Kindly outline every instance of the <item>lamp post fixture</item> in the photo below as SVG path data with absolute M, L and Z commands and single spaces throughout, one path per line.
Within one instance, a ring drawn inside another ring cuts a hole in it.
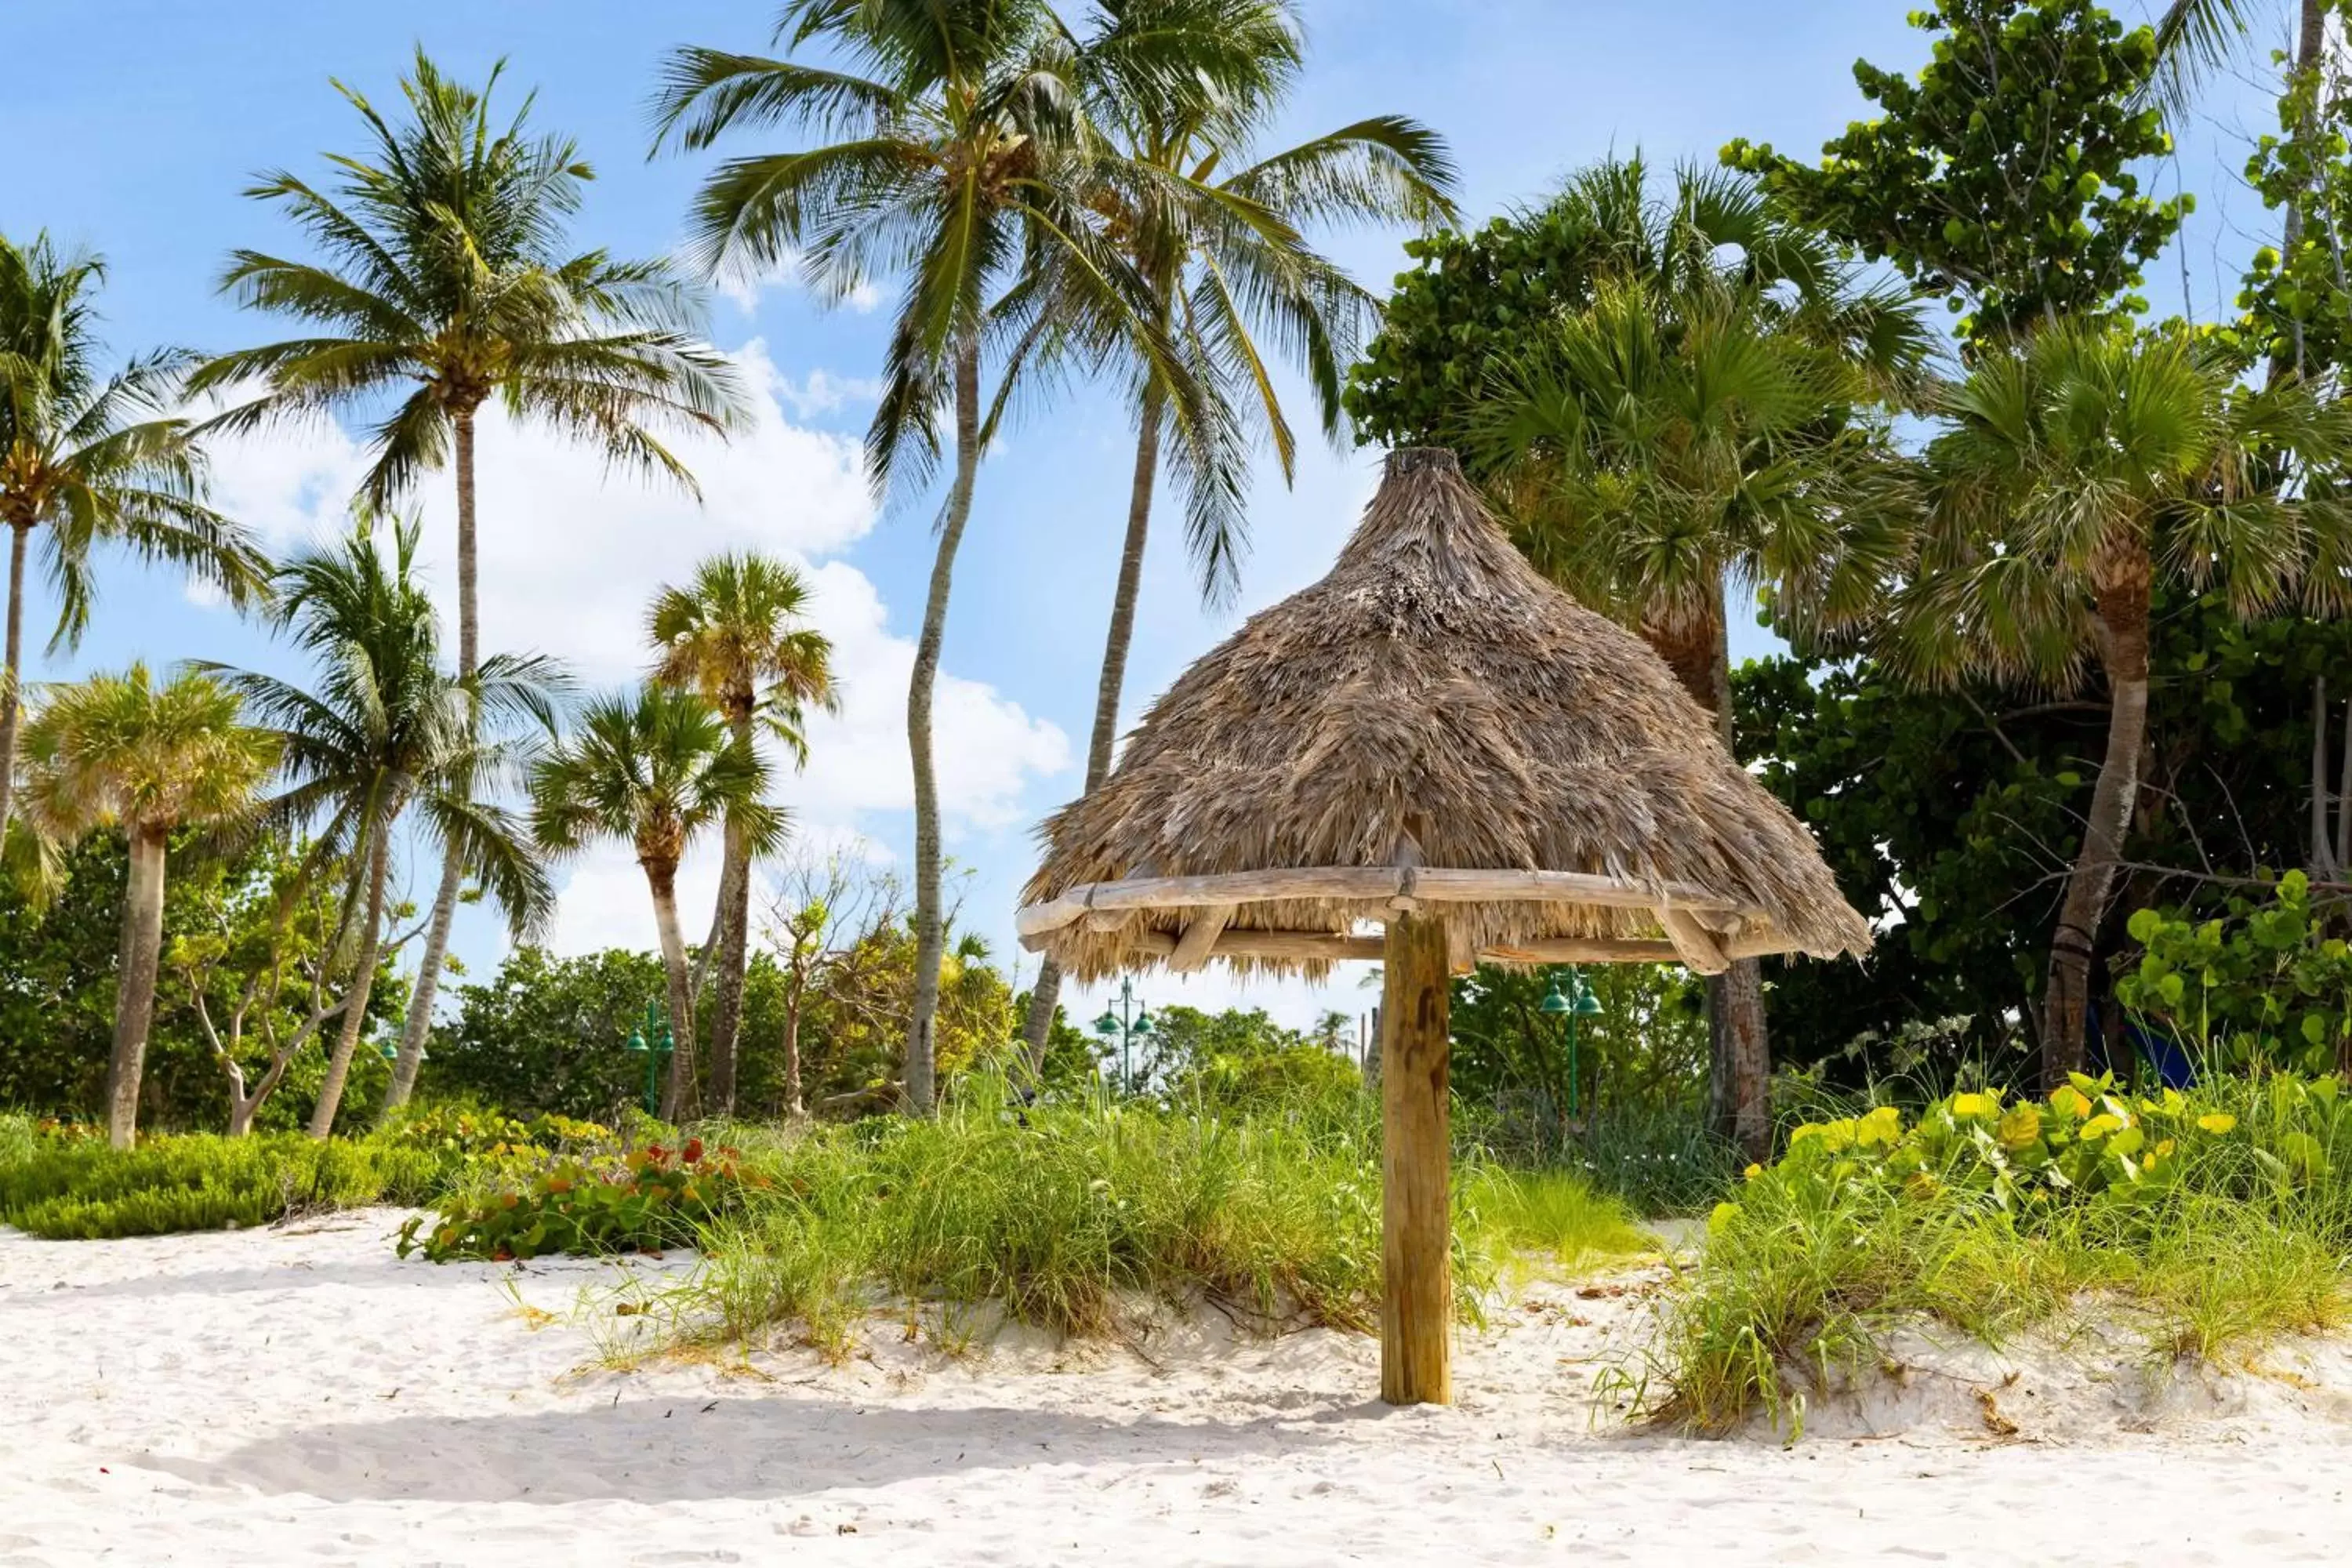
M 657 1002 L 648 1002 L 640 1026 L 626 1037 L 625 1049 L 632 1053 L 645 1055 L 646 1079 L 644 1100 L 646 1111 L 650 1116 L 658 1114 L 659 1100 L 658 1085 L 661 1061 L 675 1051 L 674 1034 L 665 1011 Z
M 1132 1092 L 1131 1047 L 1136 1038 L 1148 1037 L 1153 1026 L 1149 1013 L 1136 1004 L 1130 980 L 1122 978 L 1119 997 L 1119 1011 L 1115 1015 L 1108 1007 L 1094 1025 L 1096 1032 L 1108 1042 L 1115 1039 L 1118 1042 L 1120 1056 L 1120 1089 L 1123 1094 Z
M 1605 1010 L 1582 978 L 1580 969 L 1568 965 L 1569 990 L 1564 994 L 1558 973 L 1554 974 L 1538 1010 L 1547 1016 L 1564 1016 L 1566 1019 L 1569 1079 L 1568 1115 L 1572 1118 L 1579 1114 L 1580 1103 L 1578 1049 L 1578 1019 L 1600 1015 Z

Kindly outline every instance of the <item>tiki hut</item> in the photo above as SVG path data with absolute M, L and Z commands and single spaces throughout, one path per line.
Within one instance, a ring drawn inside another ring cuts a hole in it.
M 1150 709 L 1102 785 L 1045 821 L 1044 863 L 1024 890 L 1020 938 L 1084 979 L 1159 963 L 1182 973 L 1218 958 L 1252 971 L 1319 974 L 1339 959 L 1383 961 L 1384 1213 L 1383 1393 L 1391 1403 L 1448 1400 L 1447 978 L 1476 963 L 1675 962 L 1713 973 L 1738 957 L 1794 952 L 1827 958 L 1867 950 L 1869 928 L 1844 901 L 1808 832 L 1723 749 L 1712 721 L 1639 638 L 1576 603 L 1528 565 L 1444 449 L 1392 452 L 1381 489 L 1328 577 L 1255 616 L 1185 673 Z

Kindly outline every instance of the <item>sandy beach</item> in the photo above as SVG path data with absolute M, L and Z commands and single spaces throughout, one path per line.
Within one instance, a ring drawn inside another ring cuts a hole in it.
M 2234 1563 L 2341 1561 L 2352 1445 L 2339 1346 L 2273 1352 L 2266 1375 L 2188 1380 L 2151 1404 L 2079 1373 L 1950 1352 L 1985 1375 L 1927 1374 L 1900 1396 L 1819 1411 L 1804 1442 L 1679 1440 L 1594 1423 L 1589 1390 L 1599 1362 L 1647 1312 L 1639 1279 L 1528 1286 L 1463 1344 L 1457 1406 L 1394 1411 L 1373 1403 L 1373 1343 L 1321 1331 L 1261 1342 L 1192 1323 L 1112 1351 L 1057 1348 L 1017 1333 L 961 1359 L 877 1321 L 866 1352 L 836 1369 L 801 1351 L 722 1364 L 605 1372 L 581 1300 L 618 1278 L 609 1265 L 437 1266 L 395 1260 L 386 1239 L 400 1215 L 372 1210 L 268 1231 L 55 1244 L 0 1231 L 0 1334 L 10 1373 L 0 1496 L 0 1564 L 309 1562 L 668 1563 L 782 1561 L 924 1563 Z M 1990 1431 L 1979 1383 L 2020 1433 Z

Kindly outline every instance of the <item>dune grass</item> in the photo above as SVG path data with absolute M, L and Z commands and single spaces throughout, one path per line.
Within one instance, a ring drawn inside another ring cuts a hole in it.
M 1618 1379 L 1652 1415 L 1697 1430 L 1727 1431 L 1760 1410 L 1784 1430 L 1801 1431 L 1806 1396 L 1831 1377 L 1883 1363 L 1891 1328 L 1925 1318 L 1994 1344 L 2091 1310 L 2138 1330 L 2153 1364 L 2252 1349 L 2281 1334 L 2336 1329 L 2352 1320 L 2345 1268 L 2352 1252 L 2352 1110 L 2335 1081 L 2221 1079 L 2189 1095 L 2152 1101 L 2116 1091 L 2087 1096 L 2083 1114 L 2036 1107 L 2043 1130 L 2029 1139 L 2018 1105 L 1987 1108 L 1984 1096 L 1959 1096 L 1929 1109 L 1916 1128 L 1889 1138 L 1890 1121 L 1837 1148 L 1801 1144 L 1715 1213 L 1703 1258 L 1683 1281 L 1659 1341 Z
M 1139 1303 L 1213 1304 L 1246 1329 L 1266 1332 L 1316 1325 L 1365 1331 L 1377 1324 L 1381 1268 L 1381 1205 L 1376 1112 L 1352 1099 L 1234 1119 L 1109 1101 L 1024 1108 L 987 1081 L 971 1084 L 936 1117 L 726 1138 L 765 1181 L 738 1212 L 704 1227 L 699 1268 L 662 1287 L 656 1306 L 664 1346 L 765 1342 L 781 1333 L 836 1355 L 847 1352 L 861 1322 L 885 1303 L 936 1306 L 948 1315 L 993 1303 L 1014 1321 L 1073 1338 L 1114 1336 Z M 1528 1173 L 1473 1163 L 1457 1179 L 1455 1274 L 1465 1310 L 1475 1315 L 1501 1258 L 1526 1250 L 1567 1264 L 1644 1251 L 1651 1245 L 1626 1207 L 1565 1173 Z

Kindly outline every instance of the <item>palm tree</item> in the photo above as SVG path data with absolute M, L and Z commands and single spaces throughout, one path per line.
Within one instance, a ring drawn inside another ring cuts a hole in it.
M 693 838 L 720 823 L 739 824 L 751 856 L 772 852 L 788 831 L 788 816 L 768 802 L 769 773 L 752 747 L 739 742 L 719 713 L 698 696 L 649 683 L 636 692 L 609 695 L 588 705 L 573 735 L 534 764 L 530 778 L 532 825 L 541 843 L 553 854 L 572 855 L 597 839 L 614 838 L 632 844 L 648 881 L 667 974 L 669 1008 L 677 1042 L 661 1115 L 674 1121 L 686 1111 L 692 1079 L 695 1035 L 692 984 L 677 910 L 676 872 Z
M 866 439 L 869 474 L 879 488 L 901 473 L 925 480 L 940 459 L 945 410 L 953 460 L 909 686 L 908 714 L 916 816 L 917 965 L 907 1045 L 906 1098 L 919 1113 L 934 1100 L 934 1037 L 944 936 L 940 824 L 930 711 L 956 557 L 969 520 L 979 462 L 1026 367 L 1129 333 L 1172 389 L 1171 418 L 1187 431 L 1197 424 L 1197 389 L 1152 320 L 1149 291 L 1089 205 L 1120 159 L 1085 120 L 1074 48 L 1046 0 L 786 0 L 775 35 L 792 47 L 826 44 L 839 68 L 702 47 L 674 54 L 656 103 L 657 140 L 702 150 L 738 128 L 804 128 L 822 141 L 815 148 L 732 158 L 706 180 L 693 208 L 694 246 L 709 269 L 758 274 L 795 261 L 824 296 L 840 300 L 877 275 L 905 278 L 887 355 L 885 390 Z M 994 395 L 983 395 L 983 348 L 1002 343 Z
M 1138 440 L 1119 565 L 1087 750 L 1085 791 L 1091 793 L 1110 768 L 1156 486 L 1164 462 L 1187 502 L 1186 539 L 1209 601 L 1229 594 L 1247 543 L 1245 505 L 1253 426 L 1268 436 L 1286 482 L 1294 477 L 1297 440 L 1272 379 L 1272 359 L 1287 356 L 1312 387 L 1327 437 L 1341 432 L 1340 384 L 1379 310 L 1374 297 L 1297 237 L 1303 225 L 1451 221 L 1455 173 L 1440 137 L 1402 116 L 1368 118 L 1278 152 L 1253 157 L 1253 146 L 1286 102 L 1304 65 L 1303 41 L 1289 0 L 1112 0 L 1083 46 L 1082 68 L 1094 116 L 1125 154 L 1095 200 L 1110 216 L 1110 234 L 1150 291 L 1153 326 L 1180 354 L 1203 404 L 1194 439 L 1169 427 L 1170 390 L 1147 354 L 1129 355 Z M 1024 1031 L 1032 1068 L 1041 1067 L 1062 980 L 1057 963 L 1046 957 L 1032 990 Z M 1150 171 L 1148 181 L 1124 177 L 1129 166 Z
M 459 676 L 478 669 L 476 418 L 494 395 L 510 414 L 585 443 L 611 463 L 696 489 L 686 466 L 653 432 L 658 425 L 725 432 L 737 423 L 742 396 L 732 368 L 702 340 L 699 300 L 663 261 L 617 261 L 600 249 L 564 254 L 565 230 L 593 173 L 570 140 L 528 132 L 529 99 L 501 130 L 489 110 L 502 66 L 478 91 L 445 77 L 421 51 L 402 87 L 411 114 L 395 126 L 354 89 L 336 86 L 364 121 L 371 145 L 363 155 L 336 157 L 337 183 L 322 190 L 285 171 L 268 174 L 247 195 L 281 206 L 322 254 L 318 262 L 236 250 L 220 286 L 245 305 L 300 321 L 307 335 L 212 358 L 194 374 L 194 389 L 232 394 L 257 382 L 265 392 L 214 421 L 230 430 L 352 411 L 375 417 L 361 500 L 382 508 L 455 458 Z M 443 869 L 394 1076 L 395 1102 L 406 1096 L 420 1060 L 463 871 L 454 860 Z
M 122 545 L 147 559 L 174 564 L 243 607 L 263 596 L 268 566 L 242 529 L 202 504 L 204 468 L 187 421 L 165 414 L 186 356 L 165 351 L 137 359 L 111 377 L 101 373 L 93 299 L 105 269 L 94 255 L 61 256 L 44 234 L 22 247 L 0 235 L 0 521 L 8 528 L 10 556 L 4 668 L 0 668 L 0 838 L 12 812 L 18 734 L 26 567 L 33 534 L 42 529 L 46 571 L 61 601 L 51 651 L 76 647 L 87 626 L 94 595 L 89 554 L 100 542 Z
M 782 562 L 749 552 L 721 553 L 700 563 L 688 585 L 662 589 L 648 613 L 648 635 L 658 654 L 656 679 L 698 694 L 724 718 L 736 744 L 749 751 L 754 744 L 756 720 L 800 763 L 806 761 L 803 718 L 807 704 L 835 705 L 829 639 L 804 625 L 809 590 L 800 573 Z M 705 947 L 705 963 L 716 949 L 716 978 L 709 1032 L 709 1108 L 718 1117 L 732 1115 L 738 1041 L 747 962 L 751 856 L 747 826 L 731 816 L 725 827 L 725 852 L 711 942 Z
M 310 1124 L 310 1136 L 324 1139 L 333 1130 L 382 952 L 387 881 L 396 826 L 413 805 L 420 814 L 425 841 L 478 880 L 519 936 L 552 911 L 552 890 L 524 824 L 476 792 L 515 765 L 515 734 L 551 728 L 562 679 L 544 658 L 493 655 L 470 677 L 454 678 L 442 665 L 438 618 L 414 567 L 419 531 L 415 522 L 394 523 L 389 552 L 381 547 L 365 512 L 354 535 L 332 548 L 305 553 L 278 571 L 276 625 L 318 662 L 320 680 L 313 691 L 270 676 L 209 666 L 279 741 L 286 787 L 262 813 L 262 823 L 291 829 L 317 823 L 287 908 L 310 877 L 334 864 L 349 868 L 341 902 L 354 952 L 337 1037 Z
M 2241 387 L 2226 356 L 2183 331 L 2145 334 L 2062 322 L 2021 343 L 1987 348 L 1934 405 L 1945 428 L 1927 447 L 1931 500 L 1916 558 L 1894 607 L 1889 653 L 1912 679 L 1944 682 L 1972 674 L 2072 686 L 2095 663 L 2105 682 L 2110 713 L 2105 750 L 2056 922 L 2041 1016 L 2042 1077 L 2052 1088 L 2081 1066 L 2090 963 L 2136 805 L 2147 722 L 2150 600 L 2158 578 L 2219 595 L 2248 619 L 2293 603 L 2309 613 L 2338 613 L 2352 597 L 2352 519 L 2339 500 L 2305 481 L 2352 458 L 2352 425 L 2293 376 L 2258 391 Z
M 279 760 L 277 738 L 241 722 L 236 692 L 202 673 L 185 673 L 157 688 L 144 664 L 134 663 L 124 675 L 100 675 L 50 689 L 25 731 L 26 812 L 44 837 L 69 841 L 100 826 L 120 827 L 130 848 L 129 883 L 123 910 L 115 1028 L 108 1084 L 110 1140 L 117 1149 L 134 1142 L 146 1041 L 152 1016 L 160 955 L 167 848 L 171 836 L 183 827 L 226 823 L 251 811 L 257 791 Z
M 1777 221 L 1744 181 L 1715 172 L 1679 172 L 1670 206 L 1654 202 L 1640 160 L 1604 163 L 1578 175 L 1561 197 L 1567 227 L 1590 236 L 1591 266 L 1555 320 L 1531 327 L 1521 353 L 1496 367 L 1461 415 L 1466 456 L 1513 518 L 1530 559 L 1581 598 L 1634 625 L 1732 743 L 1727 593 L 1772 589 L 1777 623 L 1798 636 L 1849 629 L 1874 613 L 1906 533 L 1911 499 L 1874 403 L 1909 392 L 1927 356 L 1925 331 L 1907 299 L 1855 286 L 1823 242 Z M 1769 1144 L 1769 1047 L 1759 965 L 1747 959 L 1708 982 L 1715 1121 L 1752 1152 Z

